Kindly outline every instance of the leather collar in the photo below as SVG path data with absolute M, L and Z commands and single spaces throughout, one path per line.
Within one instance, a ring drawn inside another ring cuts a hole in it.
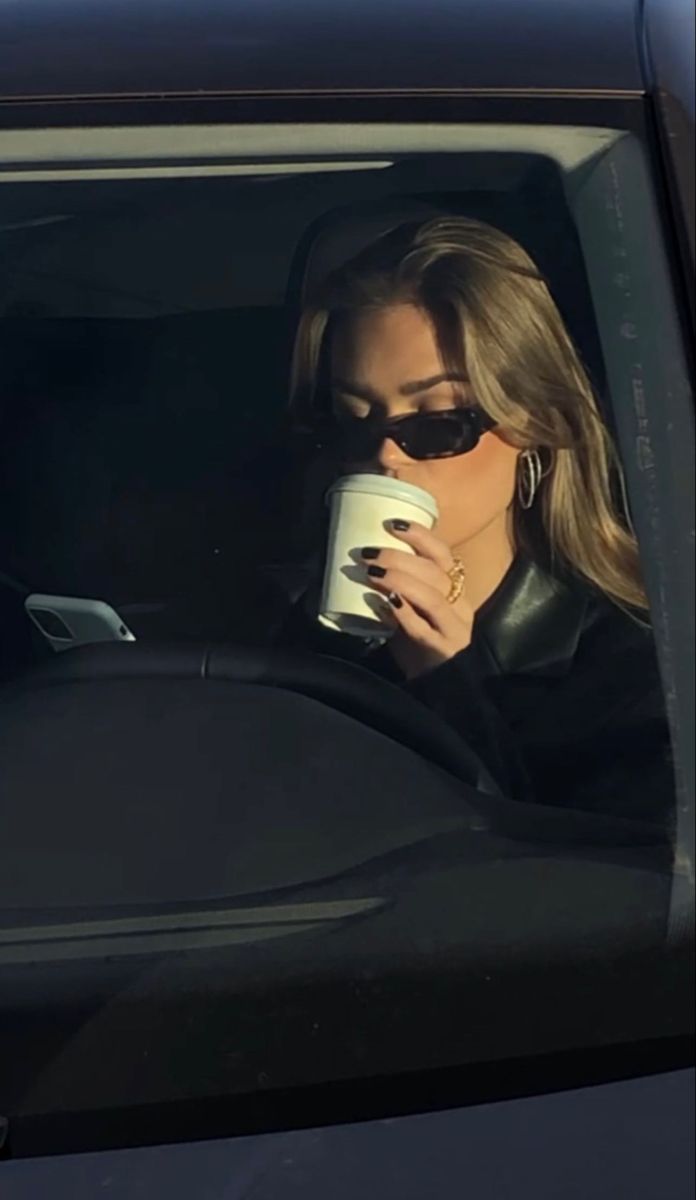
M 494 593 L 478 611 L 474 628 L 474 642 L 485 660 L 487 673 L 563 675 L 570 669 L 580 638 L 592 614 L 591 592 L 578 583 L 557 578 L 529 559 L 518 557 Z

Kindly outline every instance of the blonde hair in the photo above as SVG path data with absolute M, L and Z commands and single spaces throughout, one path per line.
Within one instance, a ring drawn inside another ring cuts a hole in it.
M 586 372 L 545 281 L 526 251 L 508 235 L 475 219 L 443 217 L 394 229 L 329 276 L 308 300 L 300 320 L 293 357 L 291 387 L 294 411 L 308 415 L 321 405 L 332 326 L 342 317 L 357 311 L 412 302 L 432 319 L 447 369 L 460 370 L 465 365 L 480 407 L 493 418 L 516 447 L 539 450 L 545 468 L 537 500 L 545 547 L 553 563 L 560 562 L 621 606 L 644 611 L 648 605 L 641 576 L 637 542 L 630 526 L 620 464 Z M 516 544 L 532 547 L 532 516 L 515 503 Z

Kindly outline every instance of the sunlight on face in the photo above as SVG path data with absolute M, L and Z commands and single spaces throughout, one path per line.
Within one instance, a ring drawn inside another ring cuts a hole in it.
M 434 328 L 426 314 L 410 304 L 359 313 L 337 331 L 333 344 L 331 365 L 334 407 L 364 418 L 376 408 L 387 417 L 449 409 L 461 405 L 475 405 L 475 397 L 465 374 L 430 385 L 432 380 L 448 374 L 437 344 Z M 514 495 L 518 450 L 506 442 L 500 430 L 484 433 L 476 447 L 468 453 L 451 458 L 417 461 L 407 456 L 392 440 L 384 441 L 373 463 L 360 464 L 427 490 L 436 500 L 441 514 L 436 531 L 450 547 L 462 547 L 497 523 L 506 524 Z

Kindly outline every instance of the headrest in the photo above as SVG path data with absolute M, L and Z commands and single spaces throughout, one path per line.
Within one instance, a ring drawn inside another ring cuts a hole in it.
M 410 222 L 425 221 L 444 215 L 444 210 L 416 199 L 391 197 L 381 202 L 352 206 L 334 210 L 312 225 L 298 248 L 291 274 L 288 300 L 291 307 L 297 311 L 303 307 L 309 294 L 332 271 L 348 262 L 370 244 L 397 227 Z

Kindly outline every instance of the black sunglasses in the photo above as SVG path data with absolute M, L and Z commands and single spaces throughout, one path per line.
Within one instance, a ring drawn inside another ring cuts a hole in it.
M 330 444 L 348 460 L 355 462 L 369 462 L 375 457 L 384 441 L 391 440 L 409 457 L 416 460 L 425 460 L 452 457 L 468 453 L 475 448 L 483 434 L 495 427 L 496 422 L 479 409 L 471 407 L 459 407 L 454 409 L 409 415 L 386 419 L 372 415 L 362 418 L 347 414 L 337 416 L 318 433 L 322 441 Z

